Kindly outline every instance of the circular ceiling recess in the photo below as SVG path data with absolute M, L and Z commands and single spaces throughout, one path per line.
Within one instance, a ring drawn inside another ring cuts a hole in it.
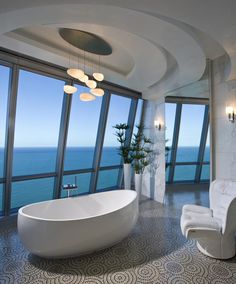
M 72 29 L 66 28 L 59 28 L 59 33 L 62 38 L 67 42 L 72 45 L 84 51 L 99 55 L 109 55 L 112 53 L 112 49 L 110 45 L 103 39 L 95 34 L 79 30 Z

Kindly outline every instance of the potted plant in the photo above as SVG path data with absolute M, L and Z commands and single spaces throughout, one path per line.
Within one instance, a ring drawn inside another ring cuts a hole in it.
M 124 177 L 124 188 L 126 189 L 130 189 L 131 187 L 131 164 L 132 160 L 131 153 L 131 149 L 129 145 L 127 145 L 127 141 L 126 132 L 129 127 L 128 125 L 124 123 L 121 123 L 114 126 L 112 127 L 116 129 L 115 135 L 117 138 L 117 140 L 120 144 L 120 146 L 118 150 L 118 154 L 122 157 L 123 161 Z
M 134 169 L 135 175 L 135 191 L 136 189 L 138 195 L 140 195 L 141 191 L 142 183 L 142 177 L 144 170 L 150 163 L 150 155 L 152 151 L 150 147 L 152 143 L 152 141 L 144 135 L 144 128 L 143 124 L 141 124 L 135 127 L 137 127 L 137 133 L 134 133 L 131 145 L 132 152 L 131 154 L 132 160 L 132 164 Z
M 165 168 L 167 169 L 169 165 L 168 166 L 169 153 L 171 149 L 169 146 L 165 146 Z M 167 141 L 169 140 L 165 140 L 165 143 L 169 142 Z

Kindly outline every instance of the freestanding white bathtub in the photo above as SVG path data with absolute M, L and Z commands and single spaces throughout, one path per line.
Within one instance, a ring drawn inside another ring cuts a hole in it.
M 61 258 L 75 256 L 88 253 L 111 246 L 125 238 L 131 231 L 136 223 L 138 216 L 138 200 L 136 192 L 131 190 L 116 190 L 106 192 L 91 194 L 86 196 L 66 198 L 36 203 L 22 207 L 18 213 L 18 233 L 25 247 L 32 253 L 39 256 L 49 258 Z

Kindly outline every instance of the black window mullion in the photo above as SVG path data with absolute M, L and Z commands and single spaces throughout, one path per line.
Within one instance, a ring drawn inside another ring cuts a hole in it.
M 3 207 L 4 215 L 7 216 L 10 214 L 11 199 L 12 181 L 12 173 L 13 155 L 14 143 L 15 123 L 16 113 L 17 95 L 19 76 L 19 67 L 16 63 L 11 70 L 11 75 L 9 85 L 8 104 L 7 108 L 6 129 L 5 149 L 4 164 L 4 173 L 5 183 L 3 189 Z
M 92 193 L 96 192 L 99 170 L 101 158 L 105 134 L 107 122 L 108 113 L 109 109 L 111 95 L 109 91 L 105 90 L 105 94 L 103 97 L 99 121 L 97 133 L 96 143 L 93 160 L 93 165 L 92 167 L 94 171 L 91 176 L 90 185 L 90 193 Z
M 54 183 L 54 190 L 53 197 L 56 198 L 60 198 L 61 194 L 61 190 L 63 177 L 64 165 L 64 158 L 67 139 L 69 123 L 71 107 L 72 99 L 73 94 L 67 95 L 69 94 L 64 93 L 64 95 L 62 107 L 61 118 L 59 134 L 56 163 L 56 175 Z
M 168 183 L 173 183 L 174 178 L 174 174 L 176 161 L 177 152 L 179 136 L 180 125 L 181 121 L 182 105 L 181 103 L 177 103 L 176 106 L 175 122 L 174 127 L 173 137 L 171 151 L 170 162 L 169 175 L 168 179 Z
M 129 146 L 130 145 L 133 131 L 136 114 L 137 111 L 138 99 L 132 99 L 130 106 L 128 121 L 127 123 L 129 127 L 126 132 L 126 136 L 127 138 L 125 142 L 125 146 Z M 123 167 L 119 169 L 118 180 L 117 182 L 118 188 L 121 188 L 123 179 Z M 122 161 L 121 162 L 122 164 Z
M 198 157 L 198 161 L 197 159 L 198 164 L 196 168 L 195 178 L 195 182 L 198 183 L 200 182 L 201 176 L 202 168 L 204 157 L 205 150 L 206 146 L 206 142 L 207 138 L 209 123 L 209 106 L 207 105 L 206 104 L 205 108 L 203 124 L 201 138 L 200 143 Z

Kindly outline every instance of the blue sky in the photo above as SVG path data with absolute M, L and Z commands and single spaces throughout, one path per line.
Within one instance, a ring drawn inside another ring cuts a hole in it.
M 20 72 L 19 81 L 15 131 L 15 138 L 14 147 L 57 147 L 63 97 L 63 90 L 64 82 L 56 79 L 22 70 Z M 67 146 L 94 146 L 96 140 L 98 124 L 100 113 L 102 98 L 98 97 L 95 101 L 89 102 L 82 102 L 79 98 L 79 93 L 90 90 L 87 88 L 78 86 L 78 91 L 73 95 Z M 105 136 L 104 145 L 109 146 L 117 146 L 117 143 L 112 126 L 121 122 L 127 123 L 129 109 L 131 100 L 127 98 L 114 95 L 112 95 L 110 105 L 107 123 L 107 128 Z M 0 122 L 2 133 L 1 147 L 5 144 L 3 140 L 5 129 L 5 122 L 9 72 L 8 68 L 2 67 L 0 70 L 1 80 L 0 78 L 1 96 L 2 105 L 0 109 L 2 114 Z
M 21 70 L 20 72 L 18 94 L 16 119 L 15 140 L 14 147 L 57 147 L 63 97 L 63 90 L 64 82 L 56 79 Z M 90 102 L 81 102 L 78 93 L 89 90 L 85 87 L 77 86 L 79 90 L 73 96 L 70 123 L 69 128 L 67 146 L 94 146 L 96 140 L 97 130 L 102 98 L 98 98 L 94 101 Z M 183 105 L 179 141 L 179 146 L 198 146 L 199 144 L 204 112 L 204 106 L 198 105 Z M 104 144 L 104 146 L 117 146 L 117 143 L 112 126 L 118 123 L 123 123 L 127 122 L 129 109 L 131 101 L 129 98 L 121 97 L 113 95 L 111 99 Z M 4 146 L 6 110 L 9 78 L 9 68 L 0 66 L 0 96 L 1 100 L 0 109 L 1 114 L 0 119 L 0 128 L 1 132 L 0 139 L 0 146 Z M 175 104 L 166 104 L 166 136 L 169 140 L 168 145 L 171 143 L 174 124 L 175 112 Z M 139 115 L 141 110 L 141 105 L 139 105 Z
M 182 111 L 180 129 L 178 146 L 199 146 L 202 128 L 204 114 L 205 106 L 203 105 L 198 105 L 184 104 L 182 107 Z M 173 131 L 174 127 L 175 112 L 176 108 L 176 104 L 167 103 L 165 111 L 166 123 L 166 137 L 168 140 L 167 145 L 170 146 L 172 142 Z
M 3 147 L 5 142 L 5 137 L 6 119 L 7 104 L 8 90 L 10 69 L 6 67 L 0 65 L 0 147 Z

